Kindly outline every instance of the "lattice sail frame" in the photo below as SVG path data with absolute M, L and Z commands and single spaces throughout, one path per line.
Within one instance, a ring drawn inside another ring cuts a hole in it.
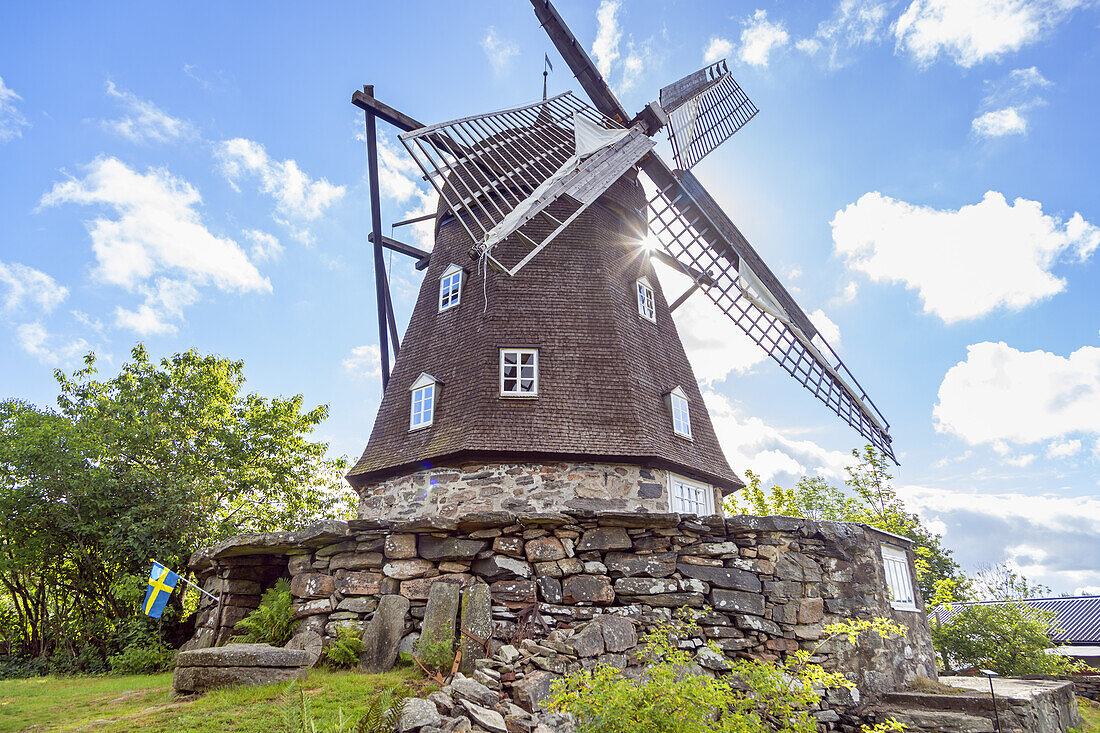
M 774 297 L 767 293 L 756 277 L 743 277 L 738 268 L 704 239 L 704 235 L 717 229 L 687 191 L 675 183 L 670 189 L 660 190 L 649 200 L 650 232 L 673 258 L 713 278 L 713 284 L 702 288 L 717 306 L 777 363 L 873 445 L 896 463 L 885 418 L 843 362 L 820 334 L 810 339 L 773 307 Z M 673 203 L 680 197 L 688 197 L 700 215 L 690 222 Z
M 574 115 L 600 128 L 625 129 L 566 92 L 538 103 L 425 127 L 399 135 L 404 145 L 446 205 L 475 243 L 471 254 L 485 258 L 496 267 L 512 276 L 559 234 L 624 173 L 653 147 L 653 143 L 638 127 L 625 130 L 622 139 L 598 150 L 575 165 L 569 165 L 576 155 Z M 532 247 L 512 268 L 501 263 L 490 253 L 496 244 L 513 234 Z M 567 197 L 575 206 L 563 220 L 546 211 L 550 204 Z M 537 238 L 526 225 L 539 216 L 551 224 L 551 233 Z M 521 216 L 509 216 L 519 207 L 523 207 Z M 537 191 L 537 201 L 529 200 Z M 570 166 L 563 175 L 562 166 Z
M 699 71 L 661 90 L 661 103 L 668 117 L 668 133 L 674 159 L 680 169 L 690 169 L 742 127 L 757 114 L 758 109 L 734 80 L 723 60 Z

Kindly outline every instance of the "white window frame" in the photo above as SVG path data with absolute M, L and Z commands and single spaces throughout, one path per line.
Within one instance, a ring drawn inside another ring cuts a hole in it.
M 635 284 L 635 294 L 638 306 L 639 315 L 653 323 L 657 322 L 655 303 L 655 293 L 647 278 L 643 277 L 637 280 Z
M 440 286 L 438 302 L 438 312 L 442 313 L 459 305 L 464 277 L 464 270 L 456 264 L 452 263 L 446 269 L 440 277 Z
M 884 544 L 881 548 L 886 586 L 892 607 L 897 610 L 910 611 L 917 611 L 915 589 L 910 570 L 908 554 L 905 550 Z
M 420 374 L 418 378 L 409 386 L 410 396 L 410 423 L 409 428 L 410 432 L 430 427 L 434 421 L 434 413 L 438 400 L 438 380 L 425 372 Z
M 538 396 L 539 388 L 539 350 L 535 348 L 524 348 L 503 347 L 499 348 L 499 392 L 501 397 L 518 398 L 534 398 Z M 505 390 L 505 362 L 506 354 L 515 354 L 517 371 L 515 390 Z M 533 383 L 531 391 L 524 391 L 521 387 L 523 378 L 522 369 L 525 365 L 521 364 L 523 356 L 533 356 Z
M 666 395 L 666 402 L 671 413 L 673 430 L 675 434 L 689 440 L 693 439 L 691 428 L 690 407 L 685 390 L 678 386 Z
M 667 481 L 670 512 L 682 514 L 694 514 L 698 516 L 709 516 L 715 513 L 713 488 L 707 484 L 692 480 L 669 472 Z

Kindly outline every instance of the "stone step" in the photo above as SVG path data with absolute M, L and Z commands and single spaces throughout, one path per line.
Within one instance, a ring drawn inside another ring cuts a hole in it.
M 892 717 L 904 726 L 909 733 L 991 733 L 995 730 L 992 718 L 957 711 L 910 709 L 906 708 L 902 709 L 887 706 L 876 710 L 878 720 L 884 720 Z M 1007 727 L 1004 733 L 1009 733 Z

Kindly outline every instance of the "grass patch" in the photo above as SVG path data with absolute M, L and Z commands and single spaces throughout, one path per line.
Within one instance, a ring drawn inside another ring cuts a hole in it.
M 1100 704 L 1092 701 L 1086 698 L 1078 697 L 1077 700 L 1080 713 L 1084 721 L 1083 733 L 1100 733 Z
M 135 730 L 180 733 L 208 733 L 218 731 L 245 733 L 278 731 L 283 709 L 288 704 L 283 694 L 287 684 L 217 690 L 192 700 L 170 701 L 171 674 L 146 676 L 108 677 L 51 677 L 0 681 L 0 733 L 81 730 L 116 732 Z M 359 719 L 368 695 L 381 688 L 401 684 L 422 687 L 424 682 L 415 669 L 406 667 L 376 676 L 351 671 L 334 672 L 317 669 L 311 671 L 302 686 L 320 730 L 327 729 L 338 720 L 341 709 L 345 721 Z M 427 690 L 419 690 L 414 694 L 425 694 Z

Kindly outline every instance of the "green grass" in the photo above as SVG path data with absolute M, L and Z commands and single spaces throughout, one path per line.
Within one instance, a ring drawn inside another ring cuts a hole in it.
M 1100 704 L 1084 698 L 1077 697 L 1078 707 L 1085 724 L 1081 733 L 1100 733 Z
M 280 731 L 283 712 L 292 704 L 299 705 L 297 688 L 285 696 L 287 684 L 217 690 L 196 699 L 184 701 L 169 701 L 171 674 L 146 676 L 106 677 L 52 677 L 0 681 L 0 732 L 84 730 L 97 731 L 171 731 L 175 733 L 212 733 L 216 731 L 231 731 L 239 733 Z M 375 689 L 405 683 L 418 686 L 424 682 L 413 668 L 400 668 L 382 675 L 313 670 L 301 686 L 320 732 L 329 730 L 343 712 L 344 721 L 354 723 L 362 712 L 364 701 Z

